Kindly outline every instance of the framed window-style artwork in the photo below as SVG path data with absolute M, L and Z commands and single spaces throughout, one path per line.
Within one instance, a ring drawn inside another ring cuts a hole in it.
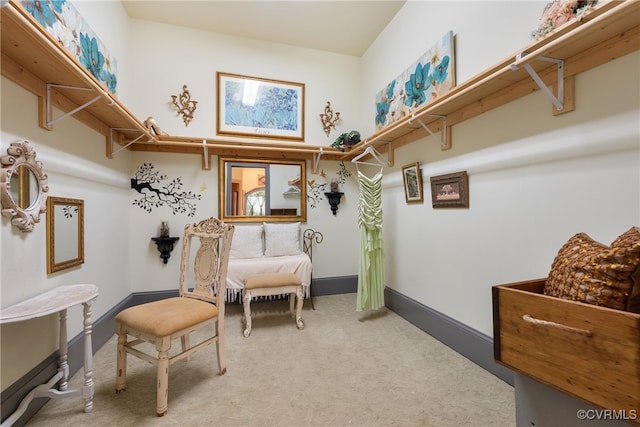
M 84 200 L 55 197 L 50 196 L 47 201 L 47 273 L 49 274 L 84 263 Z
M 402 172 L 404 187 L 405 198 L 407 203 L 423 203 L 423 186 L 420 168 L 419 167 L 419 163 L 416 162 L 402 167 Z
M 223 135 L 281 139 L 297 141 L 304 141 L 304 104 L 305 84 L 253 77 L 217 72 L 217 134 Z
M 469 199 L 468 176 L 466 171 L 443 175 L 430 177 L 431 186 L 432 202 L 433 208 L 454 208 L 458 207 L 465 208 L 469 208 Z

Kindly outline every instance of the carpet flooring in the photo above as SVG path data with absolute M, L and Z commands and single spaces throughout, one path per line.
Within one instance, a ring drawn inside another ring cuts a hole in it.
M 218 375 L 215 345 L 205 348 L 170 367 L 168 413 L 159 419 L 156 415 L 156 374 L 154 366 L 135 357 L 128 356 L 127 389 L 121 394 L 115 394 L 116 337 L 112 337 L 94 356 L 95 397 L 93 412 L 84 414 L 82 399 L 77 397 L 48 402 L 26 425 L 34 427 L 41 426 L 236 426 L 241 427 L 368 426 L 429 426 L 440 427 L 455 426 L 502 427 L 515 426 L 515 401 L 512 387 L 385 308 L 371 312 L 356 312 L 356 294 L 314 297 L 315 311 L 306 301 L 303 313 L 305 330 L 298 330 L 288 312 L 288 301 L 261 302 L 253 304 L 253 325 L 250 337 L 243 337 L 242 312 L 240 304 L 228 304 L 225 325 L 227 374 Z M 81 388 L 84 373 L 80 370 L 70 380 L 70 388 Z

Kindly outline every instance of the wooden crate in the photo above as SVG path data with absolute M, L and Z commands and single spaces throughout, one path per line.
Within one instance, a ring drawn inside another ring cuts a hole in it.
M 494 358 L 499 363 L 596 406 L 621 412 L 636 419 L 631 421 L 640 424 L 640 315 L 628 312 L 560 299 L 543 295 L 544 279 L 492 286 L 494 325 Z

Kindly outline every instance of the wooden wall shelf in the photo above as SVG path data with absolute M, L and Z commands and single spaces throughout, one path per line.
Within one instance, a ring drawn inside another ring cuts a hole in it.
M 99 95 L 101 99 L 74 114 L 74 118 L 107 137 L 112 135 L 120 145 L 144 135 L 146 140 L 153 137 L 142 123 L 114 96 L 72 56 L 22 7 L 14 0 L 10 0 L 1 8 L 1 60 L 2 74 L 39 97 L 40 126 L 49 130 L 53 128 L 46 123 L 47 84 L 89 89 L 91 90 L 71 90 L 59 87 L 51 90 L 49 100 L 51 105 L 63 111 L 70 111 L 88 102 Z
M 136 143 L 131 146 L 131 150 L 138 151 L 171 152 L 180 153 L 190 153 L 201 154 L 206 157 L 212 155 L 237 156 L 244 156 L 268 158 L 313 159 L 321 155 L 322 160 L 340 160 L 344 153 L 334 147 L 313 145 L 301 142 L 270 141 L 236 138 L 202 138 L 167 135 L 159 135 L 156 140 Z
M 452 126 L 529 94 L 540 89 L 523 66 L 528 63 L 547 85 L 555 86 L 557 79 L 557 65 L 538 59 L 546 57 L 564 60 L 565 94 L 565 109 L 560 113 L 552 107 L 551 114 L 559 114 L 573 110 L 572 77 L 581 73 L 640 49 L 640 1 L 605 1 L 600 3 L 580 21 L 568 22 L 543 39 L 530 44 L 501 62 L 457 86 L 447 93 L 416 110 L 413 115 L 403 118 L 365 139 L 342 156 L 343 160 L 350 159 L 362 152 L 369 145 L 376 147 L 380 151 L 392 150 L 430 135 L 418 119 L 434 133 L 442 132 L 443 120 L 437 116 L 446 116 L 446 130 L 441 146 L 443 150 L 451 147 Z M 520 53 L 527 53 L 522 59 L 516 59 Z
M 599 4 L 581 20 L 567 23 L 543 39 L 527 46 L 519 52 L 461 84 L 414 112 L 413 116 L 404 118 L 363 140 L 346 153 L 331 147 L 292 142 L 210 137 L 199 138 L 169 135 L 155 135 L 114 96 L 110 93 L 36 21 L 14 0 L 8 0 L 1 9 L 1 68 L 2 74 L 39 97 L 40 127 L 51 130 L 52 126 L 47 123 L 47 103 L 69 113 L 98 96 L 99 100 L 72 114 L 75 118 L 106 137 L 106 154 L 109 158 L 122 149 L 159 152 L 192 153 L 201 155 L 203 168 L 210 168 L 210 155 L 237 155 L 257 157 L 312 159 L 315 170 L 320 160 L 346 161 L 361 153 L 370 145 L 383 152 L 408 144 L 435 133 L 442 132 L 441 149 L 449 149 L 452 142 L 452 126 L 540 89 L 524 68 L 528 63 L 545 84 L 553 86 L 557 80 L 557 65 L 538 59 L 547 57 L 564 60 L 565 107 L 561 112 L 552 110 L 553 115 L 573 110 L 573 77 L 578 74 L 640 49 L 640 1 L 605 1 Z M 65 86 L 91 89 L 87 90 L 69 90 Z M 520 59 L 515 57 L 523 52 L 527 55 Z

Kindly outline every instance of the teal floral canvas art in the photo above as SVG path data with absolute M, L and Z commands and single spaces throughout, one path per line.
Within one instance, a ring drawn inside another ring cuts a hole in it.
M 377 131 L 410 114 L 418 108 L 449 91 L 455 86 L 455 72 L 454 55 L 453 32 L 449 31 L 431 48 L 413 64 L 375 96 L 376 113 L 375 118 L 375 126 Z
M 22 0 L 19 4 L 54 38 L 88 71 L 102 84 L 106 87 L 109 92 L 115 94 L 117 85 L 117 67 L 116 60 L 109 53 L 102 42 L 96 36 L 80 14 L 68 0 Z

